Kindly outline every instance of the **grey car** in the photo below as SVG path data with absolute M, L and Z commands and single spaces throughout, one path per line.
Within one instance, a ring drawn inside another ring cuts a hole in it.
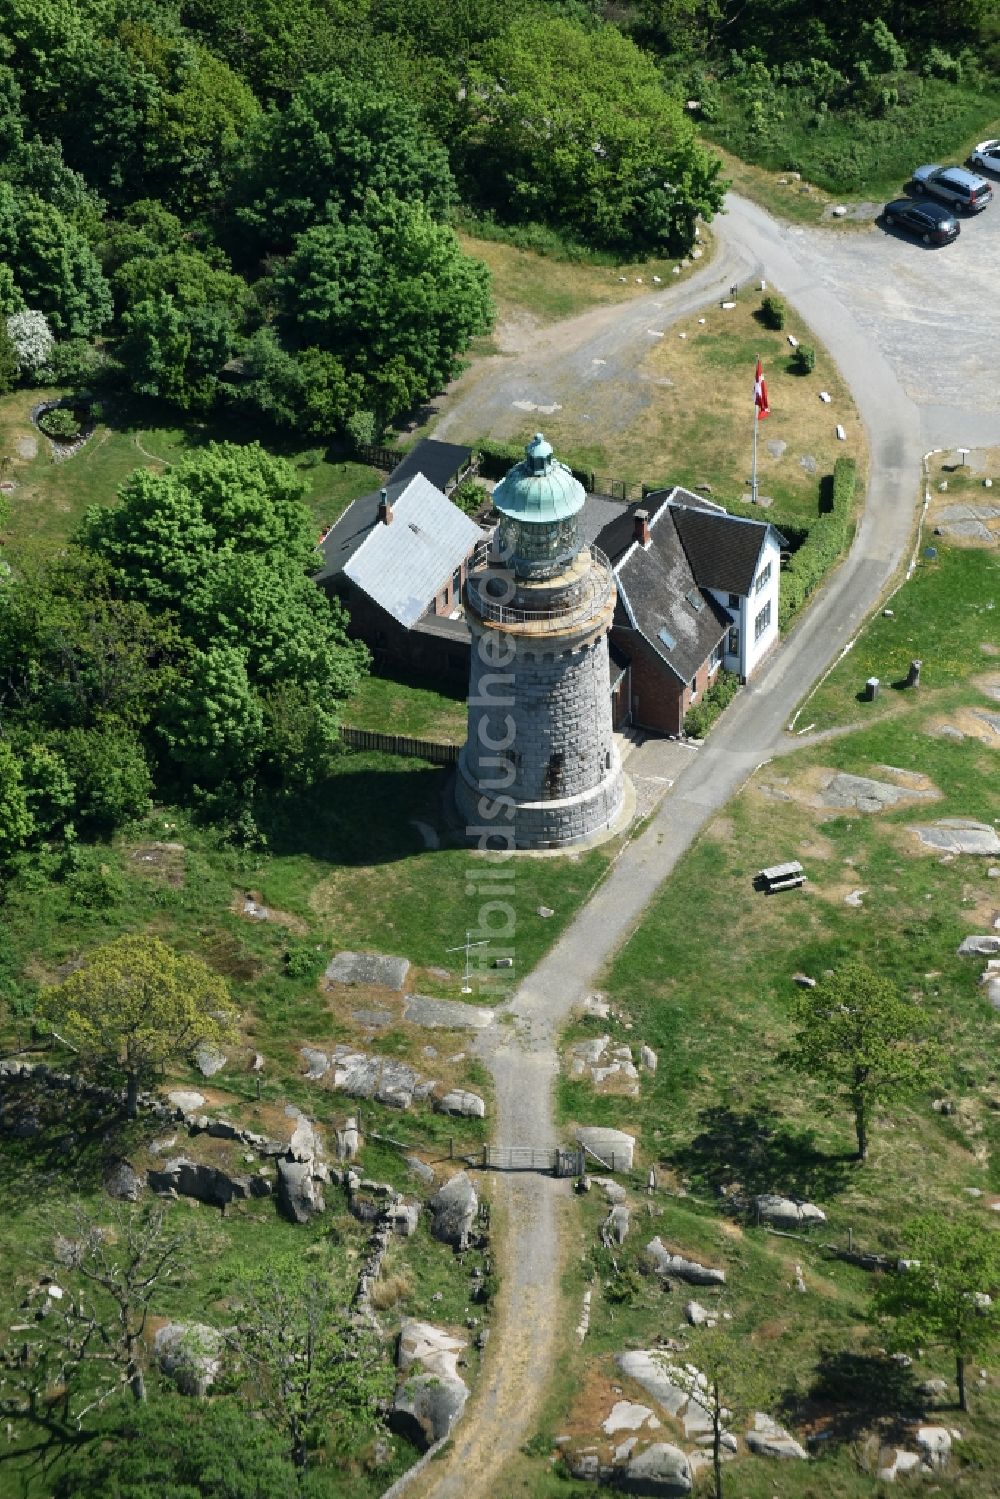
M 976 213 L 985 208 L 993 198 L 992 186 L 983 178 L 963 167 L 928 165 L 919 167 L 912 174 L 913 188 L 919 194 L 926 193 L 937 198 L 952 208 L 969 213 Z

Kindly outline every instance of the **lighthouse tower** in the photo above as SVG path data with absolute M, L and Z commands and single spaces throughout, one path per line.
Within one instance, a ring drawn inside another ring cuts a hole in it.
M 495 549 L 487 566 L 470 573 L 466 589 L 467 618 L 472 637 L 467 740 L 457 765 L 456 804 L 470 834 L 484 847 L 549 848 L 572 844 L 611 827 L 623 807 L 624 779 L 612 728 L 608 644 L 616 597 L 612 569 L 605 555 L 583 543 L 579 522 L 585 492 L 540 433 L 526 447 L 526 455 L 495 488 L 493 502 L 501 517 Z

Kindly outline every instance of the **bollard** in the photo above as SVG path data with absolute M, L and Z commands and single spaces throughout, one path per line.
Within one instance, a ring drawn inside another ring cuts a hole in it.
M 865 700 L 871 702 L 877 698 L 880 684 L 880 679 L 876 677 L 870 677 L 867 681 L 865 687 Z
M 922 662 L 920 659 L 913 659 L 910 664 L 907 680 L 907 687 L 918 687 L 920 684 L 920 677 Z

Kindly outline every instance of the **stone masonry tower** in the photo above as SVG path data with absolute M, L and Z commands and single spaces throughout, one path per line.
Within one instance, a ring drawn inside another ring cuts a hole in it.
M 616 594 L 610 563 L 596 548 L 584 546 L 578 522 L 585 491 L 538 433 L 519 462 L 496 487 L 492 500 L 501 517 L 496 547 L 487 566 L 469 574 L 466 614 L 472 637 L 467 739 L 457 767 L 456 804 L 470 834 L 484 847 L 551 848 L 573 843 L 611 827 L 621 811 L 625 784 L 612 729 L 608 645 Z

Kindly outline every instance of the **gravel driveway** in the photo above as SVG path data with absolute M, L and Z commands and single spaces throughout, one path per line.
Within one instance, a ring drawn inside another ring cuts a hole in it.
M 620 306 L 605 306 L 519 336 L 505 353 L 475 364 L 440 401 L 442 416 L 433 435 L 457 441 L 484 435 L 517 440 L 544 423 L 546 412 L 567 407 L 584 414 L 598 401 L 605 443 L 618 429 L 624 435 L 656 395 L 640 368 L 652 338 L 678 318 L 726 292 L 733 281 L 745 286 L 763 274 L 777 292 L 811 303 L 825 292 L 829 303 L 852 312 L 852 334 L 869 339 L 920 412 L 924 448 L 1000 444 L 1000 298 L 997 294 L 997 270 L 1000 265 L 1000 180 L 996 198 L 983 213 L 962 221 L 959 241 L 936 249 L 875 223 L 855 232 L 793 227 L 774 220 L 745 200 L 729 195 L 726 214 L 714 224 L 717 249 L 712 262 L 675 290 L 669 286 Z M 838 354 L 822 327 L 814 323 L 815 333 Z

